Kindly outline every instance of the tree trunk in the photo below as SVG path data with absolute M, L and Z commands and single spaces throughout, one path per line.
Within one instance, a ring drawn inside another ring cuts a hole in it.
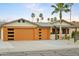
M 59 38 L 61 41 L 62 37 L 62 26 L 61 28 L 62 24 L 61 25 L 62 21 L 62 12 L 61 10 L 59 14 L 60 20 L 60 27 Z
M 70 8 L 70 23 L 71 21 L 71 6 Z

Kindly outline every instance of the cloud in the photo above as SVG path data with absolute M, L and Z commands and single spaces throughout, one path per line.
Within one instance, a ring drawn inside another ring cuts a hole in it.
M 40 8 L 40 4 L 34 3 L 30 3 L 28 4 L 24 4 L 24 6 L 32 12 L 36 14 L 37 15 L 40 13 L 44 13 L 44 9 L 42 8 Z

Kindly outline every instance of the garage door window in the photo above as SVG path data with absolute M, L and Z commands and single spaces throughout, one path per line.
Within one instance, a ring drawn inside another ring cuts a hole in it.
M 39 36 L 41 36 L 40 34 Z
M 39 40 L 41 39 L 40 37 Z
M 38 30 L 41 31 L 41 29 Z
M 14 40 L 14 28 L 8 28 L 8 40 Z
M 8 38 L 8 40 L 14 40 L 14 38 Z
M 38 33 L 41 34 L 41 32 Z
M 9 32 L 11 30 L 15 30 L 12 28 L 8 28 Z
M 14 32 L 8 32 L 8 34 L 14 34 Z
M 14 37 L 14 35 L 8 35 L 8 37 Z

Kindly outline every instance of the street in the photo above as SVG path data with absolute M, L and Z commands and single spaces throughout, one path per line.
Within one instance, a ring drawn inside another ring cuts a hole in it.
M 73 48 L 69 49 L 64 49 L 56 50 L 52 50 L 40 51 L 31 51 L 19 52 L 10 52 L 0 53 L 0 56 L 79 56 L 79 48 Z

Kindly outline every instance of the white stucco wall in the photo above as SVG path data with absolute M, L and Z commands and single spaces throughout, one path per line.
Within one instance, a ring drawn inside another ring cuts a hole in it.
M 1 28 L 1 40 L 3 40 L 3 28 Z

